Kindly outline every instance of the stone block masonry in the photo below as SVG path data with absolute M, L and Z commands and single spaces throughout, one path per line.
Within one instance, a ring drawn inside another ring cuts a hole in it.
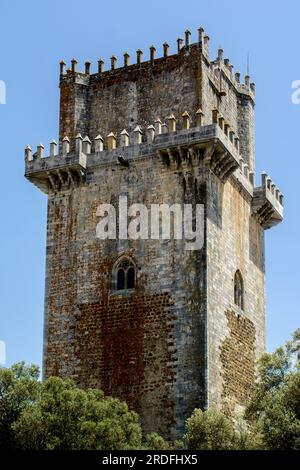
M 191 43 L 191 32 L 185 31 L 185 40 L 177 38 L 177 54 L 169 55 L 169 44 L 162 45 L 163 57 L 155 57 L 156 49 L 151 45 L 149 60 L 144 61 L 142 51 L 138 49 L 136 63 L 130 64 L 129 53 L 124 53 L 124 65 L 119 68 L 117 58 L 112 56 L 109 70 L 105 70 L 103 59 L 99 59 L 96 73 L 91 73 L 91 62 L 86 62 L 84 72 L 77 71 L 77 61 L 73 59 L 68 71 L 63 60 L 60 65 L 60 119 L 59 142 L 51 141 L 50 156 L 46 156 L 42 143 L 33 154 L 30 145 L 25 148 L 25 177 L 48 196 L 44 342 L 44 377 L 55 375 L 72 378 L 82 387 L 98 387 L 108 394 L 126 400 L 130 408 L 140 412 L 144 432 L 157 431 L 169 439 L 182 436 L 186 419 L 196 407 L 216 407 L 232 414 L 245 405 L 255 374 L 255 361 L 265 348 L 264 230 L 277 225 L 283 218 L 283 195 L 267 174 L 263 174 L 260 187 L 255 185 L 254 132 L 255 87 L 247 75 L 243 82 L 220 48 L 216 59 L 210 60 L 208 35 L 199 27 L 197 42 Z M 97 209 L 100 204 L 113 204 L 118 213 L 119 196 L 127 196 L 129 204 L 203 204 L 205 209 L 204 247 L 195 251 L 185 250 L 184 240 L 96 239 Z

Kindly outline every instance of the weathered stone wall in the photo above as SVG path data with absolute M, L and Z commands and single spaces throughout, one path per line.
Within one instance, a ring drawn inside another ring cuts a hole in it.
M 151 203 L 165 203 L 203 201 L 203 189 L 199 180 L 196 197 L 194 177 L 187 180 L 184 186 L 182 177 L 153 156 L 126 169 L 110 165 L 90 170 L 87 183 L 72 191 L 53 195 L 49 199 L 47 258 L 47 268 L 44 376 L 57 375 L 73 377 L 81 386 L 96 386 L 113 395 L 127 400 L 130 406 L 140 412 L 146 431 L 157 430 L 166 436 L 183 430 L 185 420 L 195 407 L 204 404 L 205 353 L 204 348 L 205 324 L 205 258 L 203 250 L 190 252 L 183 248 L 184 241 L 102 240 L 96 239 L 96 226 L 99 220 L 95 212 L 100 203 L 112 203 L 118 206 L 118 196 L 128 194 L 129 204 L 140 201 L 150 207 Z M 122 253 L 128 253 L 137 264 L 137 286 L 134 292 L 120 295 L 111 290 L 112 267 Z
M 227 413 L 234 414 L 236 408 L 246 404 L 250 397 L 252 388 L 255 378 L 255 343 L 256 337 L 255 327 L 252 321 L 244 315 L 229 310 L 226 314 L 228 325 L 229 333 L 223 341 L 220 350 L 220 356 L 222 367 L 222 409 Z
M 228 407 L 230 402 L 231 411 L 234 411 L 234 405 L 243 405 L 248 394 L 250 384 L 253 379 L 254 361 L 265 349 L 265 305 L 264 282 L 264 234 L 263 230 L 251 213 L 249 196 L 239 190 L 237 183 L 233 179 L 224 185 L 219 182 L 213 175 L 210 180 L 207 213 L 207 233 L 208 275 L 207 279 L 208 299 L 207 309 L 208 313 L 207 337 L 208 349 L 208 406 Z M 234 304 L 234 276 L 237 269 L 241 272 L 244 282 L 244 311 Z M 238 316 L 234 321 L 233 315 Z
M 159 432 L 167 434 L 169 429 L 174 426 L 174 408 L 175 404 L 172 389 L 175 383 L 175 374 L 172 348 L 176 352 L 176 340 L 172 331 L 171 324 L 176 318 L 169 310 L 173 303 L 172 298 L 168 292 L 163 292 L 150 294 L 134 292 L 130 295 L 115 294 L 108 297 L 103 302 L 82 304 L 78 305 L 79 311 L 75 332 L 76 347 L 75 354 L 80 364 L 78 381 L 82 386 L 100 388 L 107 394 L 117 396 L 126 401 L 130 408 L 134 409 L 142 415 L 144 429 L 152 430 L 155 422 Z M 161 410 L 164 410 L 164 419 L 161 421 Z

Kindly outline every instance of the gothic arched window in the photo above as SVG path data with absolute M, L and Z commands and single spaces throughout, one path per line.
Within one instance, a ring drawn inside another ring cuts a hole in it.
M 122 257 L 115 265 L 113 271 L 113 288 L 116 290 L 134 289 L 136 281 L 136 271 L 134 263 L 131 259 L 126 257 Z
M 244 284 L 242 276 L 239 270 L 237 270 L 234 277 L 234 303 L 243 310 L 244 308 Z

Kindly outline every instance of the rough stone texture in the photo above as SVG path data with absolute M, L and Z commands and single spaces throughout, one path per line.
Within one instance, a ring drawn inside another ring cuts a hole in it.
M 251 390 L 255 377 L 255 328 L 253 322 L 247 318 L 229 310 L 226 315 L 228 321 L 229 335 L 223 340 L 220 357 L 222 365 L 222 377 L 223 381 L 222 396 L 222 407 L 226 413 L 233 414 L 236 410 L 236 406 L 246 405 L 247 401 L 250 396 Z
M 127 399 L 130 405 L 139 410 L 147 431 L 158 429 L 165 435 L 175 431 L 175 427 L 179 422 L 182 429 L 186 415 L 196 406 L 204 403 L 204 301 L 204 261 L 203 250 L 193 253 L 183 249 L 184 240 L 144 241 L 117 240 L 103 241 L 95 239 L 95 230 L 99 219 L 96 215 L 96 210 L 100 202 L 118 203 L 118 196 L 128 194 L 130 203 L 139 201 L 145 204 L 195 200 L 194 181 L 186 182 L 185 194 L 181 176 L 174 173 L 159 160 L 150 159 L 127 170 L 119 167 L 95 168 L 92 181 L 87 185 L 49 197 L 47 259 L 44 371 L 45 377 L 56 374 L 73 377 L 81 386 L 98 386 L 116 396 Z M 118 257 L 124 253 L 130 254 L 137 264 L 137 287 L 133 293 L 128 292 L 120 296 L 110 290 L 112 268 Z M 130 342 L 130 350 L 120 356 L 120 352 L 125 350 Z M 196 198 L 202 199 L 200 186 Z
M 160 422 L 159 416 L 164 409 L 164 420 L 157 431 L 166 434 L 174 424 L 174 402 L 170 393 L 170 389 L 174 384 L 174 362 L 172 356 L 172 349 L 175 345 L 175 341 L 170 324 L 172 316 L 168 309 L 172 303 L 169 293 L 152 294 L 136 293 L 124 299 L 124 295 L 118 295 L 107 297 L 105 302 L 101 303 L 79 305 L 80 313 L 75 331 L 76 348 L 75 353 L 79 360 L 80 368 L 78 380 L 84 387 L 101 387 L 106 394 L 115 394 L 127 402 L 129 406 L 142 414 L 144 430 L 152 430 L 153 422 Z
M 224 363 L 220 357 L 220 348 L 226 338 L 232 336 L 226 312 L 230 310 L 252 322 L 254 330 L 255 354 L 256 359 L 265 349 L 265 316 L 264 265 L 264 231 L 256 219 L 251 215 L 250 196 L 239 191 L 237 183 L 232 180 L 222 184 L 216 177 L 212 177 L 209 186 L 210 195 L 208 204 L 207 229 L 208 257 L 209 255 L 207 284 L 208 292 L 208 336 L 208 406 L 218 406 L 222 401 L 224 382 L 224 375 L 223 371 Z M 241 272 L 244 282 L 244 299 L 245 307 L 243 311 L 234 304 L 234 275 L 237 270 Z M 234 381 L 233 388 L 238 385 Z M 234 339 L 229 344 L 234 345 Z M 245 368 L 245 375 L 249 372 Z
M 175 55 L 140 64 L 92 75 L 68 72 L 61 76 L 60 141 L 67 135 L 71 142 L 71 154 L 41 159 L 34 158 L 26 160 L 26 177 L 49 195 L 48 207 L 44 350 L 44 377 L 55 375 L 74 378 L 81 387 L 100 387 L 107 393 L 124 399 L 140 413 L 145 431 L 157 431 L 171 438 L 182 435 L 185 421 L 195 407 L 217 406 L 231 412 L 244 404 L 254 377 L 254 360 L 265 348 L 264 239 L 264 229 L 282 220 L 282 205 L 269 180 L 260 188 L 255 188 L 248 172 L 254 169 L 254 97 L 250 88 L 235 81 L 223 63 L 221 81 L 218 61 L 209 61 L 207 45 L 194 44 Z M 96 238 L 97 208 L 101 203 L 111 203 L 118 209 L 119 195 L 127 195 L 129 204 L 178 203 L 205 204 L 205 241 L 202 250 L 186 251 L 184 240 L 100 240 Z M 136 265 L 137 283 L 133 291 L 116 292 L 111 288 L 113 267 L 122 254 L 130 256 Z M 163 122 L 171 112 L 177 119 L 177 132 L 155 136 L 153 143 L 145 143 L 145 132 L 142 145 L 132 145 L 133 129 L 140 124 L 144 129 L 159 116 Z M 110 151 L 94 152 L 93 140 L 99 133 L 105 138 L 112 131 L 118 136 L 125 127 L 129 133 L 131 146 Z M 234 304 L 234 275 L 239 269 L 244 281 L 245 307 L 243 311 Z M 220 125 L 211 121 L 214 108 L 240 140 L 240 153 Z M 78 132 L 92 140 L 92 153 L 85 155 L 75 153 L 75 137 Z M 183 130 L 181 114 L 187 110 L 191 118 L 191 129 Z M 203 127 L 196 127 L 196 110 L 203 110 Z M 128 162 L 125 166 L 117 162 L 120 155 Z

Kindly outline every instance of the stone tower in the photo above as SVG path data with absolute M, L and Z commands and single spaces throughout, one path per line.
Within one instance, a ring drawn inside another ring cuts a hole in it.
M 189 30 L 185 31 L 185 40 L 177 38 L 177 54 L 170 55 L 168 43 L 163 44 L 163 57 L 156 58 L 154 45 L 150 49 L 150 60 L 142 60 L 142 51 L 138 49 L 136 63 L 130 65 L 128 53 L 124 53 L 124 64 L 117 68 L 116 57 L 111 58 L 110 69 L 105 71 L 103 60 L 98 60 L 98 72 L 91 73 L 88 61 L 83 72 L 77 71 L 77 60 L 72 60 L 71 68 L 66 71 L 64 61 L 60 65 L 60 125 L 58 150 L 55 140 L 50 143 L 50 157 L 45 155 L 42 143 L 34 154 L 28 145 L 25 151 L 25 177 L 48 196 L 48 210 L 44 334 L 44 377 L 55 375 L 73 378 L 81 387 L 99 387 L 106 393 L 126 400 L 129 406 L 140 413 L 145 431 L 156 431 L 173 438 L 183 432 L 185 420 L 195 407 L 217 407 L 231 414 L 244 405 L 254 378 L 255 359 L 265 350 L 265 331 L 264 230 L 275 225 L 283 219 L 283 196 L 267 175 L 263 173 L 260 186 L 255 186 L 254 151 L 254 86 L 248 75 L 243 82 L 220 48 L 215 61 L 209 57 L 209 37 L 199 27 L 197 42 L 191 43 Z M 186 250 L 183 239 L 100 239 L 96 237 L 100 204 L 112 204 L 117 211 L 120 197 L 126 196 L 129 204 L 202 204 L 204 208 L 204 246 L 197 250 Z

